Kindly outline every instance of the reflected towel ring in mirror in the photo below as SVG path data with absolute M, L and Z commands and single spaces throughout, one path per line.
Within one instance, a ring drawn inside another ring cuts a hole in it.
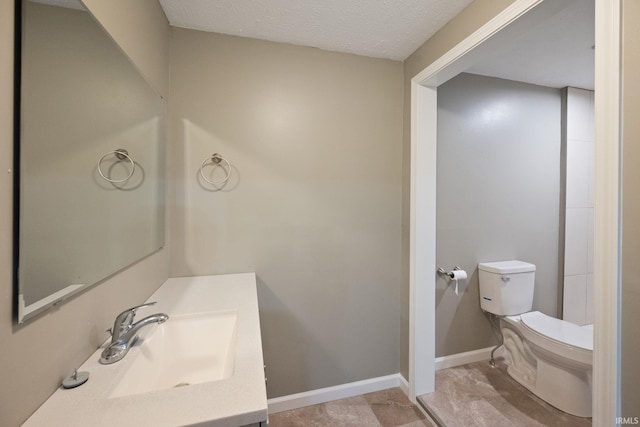
M 212 156 L 205 158 L 201 165 L 200 170 L 200 175 L 202 179 L 210 184 L 217 186 L 221 185 L 226 183 L 230 177 L 231 173 L 231 167 L 230 162 L 223 157 L 219 153 L 214 153 Z M 209 161 L 223 168 L 225 168 L 219 164 L 224 161 L 226 164 L 226 175 L 222 179 L 216 180 L 211 180 L 206 177 L 203 169 Z
M 126 181 L 130 179 L 135 171 L 136 164 L 129 155 L 127 150 L 123 149 L 118 149 L 106 153 L 102 156 L 98 162 L 98 166 L 97 168 L 99 173 L 102 178 L 111 183 L 121 183 Z M 124 179 L 118 180 L 114 180 L 107 177 L 103 172 L 101 168 L 101 165 L 104 159 L 112 154 L 120 161 L 127 159 L 130 162 L 131 166 L 129 173 Z

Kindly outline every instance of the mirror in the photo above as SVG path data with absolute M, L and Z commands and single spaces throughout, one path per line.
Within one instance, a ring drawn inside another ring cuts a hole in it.
M 16 113 L 19 117 L 20 131 L 16 133 L 16 160 L 18 237 L 15 264 L 17 321 L 21 323 L 161 248 L 165 240 L 164 127 L 166 106 L 164 101 L 149 85 L 119 48 L 77 0 L 23 0 L 15 22 L 21 25 L 21 59 Z

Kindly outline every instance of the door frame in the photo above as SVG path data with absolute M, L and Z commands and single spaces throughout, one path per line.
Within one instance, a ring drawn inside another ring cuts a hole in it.
M 619 180 L 620 120 L 620 98 L 621 0 L 596 0 L 595 105 L 595 177 L 594 198 L 595 202 L 594 267 L 594 316 L 593 403 L 593 425 L 611 425 L 619 411 L 619 353 L 620 225 Z M 410 197 L 410 298 L 409 331 L 409 398 L 415 402 L 417 396 L 435 391 L 435 294 L 436 272 L 436 209 L 437 87 L 464 70 L 475 61 L 476 48 L 545 0 L 516 0 L 500 13 L 413 77 L 411 81 L 411 174 Z

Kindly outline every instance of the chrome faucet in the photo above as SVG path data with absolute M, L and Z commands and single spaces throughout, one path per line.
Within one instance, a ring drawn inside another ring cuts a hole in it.
M 148 303 L 133 307 L 122 312 L 116 317 L 113 328 L 106 330 L 112 334 L 111 342 L 102 353 L 100 360 L 100 364 L 112 364 L 122 359 L 127 353 L 136 340 L 140 329 L 146 326 L 154 323 L 159 324 L 163 323 L 169 319 L 169 315 L 162 313 L 157 313 L 146 317 L 135 323 L 132 322 L 138 309 L 156 304 L 156 302 Z

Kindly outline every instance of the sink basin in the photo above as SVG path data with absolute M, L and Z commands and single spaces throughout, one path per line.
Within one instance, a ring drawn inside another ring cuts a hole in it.
M 224 311 L 182 315 L 170 315 L 169 321 L 149 329 L 146 337 L 142 334 L 128 355 L 121 362 L 129 365 L 118 375 L 119 379 L 109 395 L 110 398 L 120 397 L 226 379 L 233 374 L 235 357 L 237 320 L 238 311 Z

